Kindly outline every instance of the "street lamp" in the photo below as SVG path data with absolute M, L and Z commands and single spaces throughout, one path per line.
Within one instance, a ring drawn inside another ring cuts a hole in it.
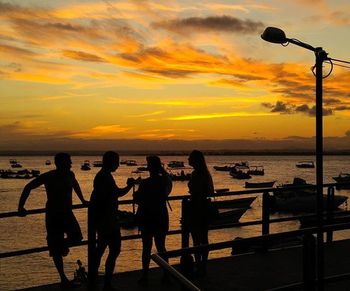
M 318 280 L 318 289 L 323 290 L 324 265 L 323 248 L 323 234 L 322 230 L 323 220 L 323 126 L 322 87 L 323 76 L 322 71 L 323 62 L 328 60 L 327 53 L 320 47 L 314 47 L 308 44 L 302 42 L 296 39 L 287 38 L 283 30 L 273 27 L 267 27 L 261 36 L 262 39 L 268 42 L 286 45 L 291 43 L 314 52 L 316 60 L 315 68 L 316 70 L 315 74 L 316 80 L 316 172 L 317 206 L 317 217 L 319 230 L 317 234 L 317 252 L 318 266 L 317 270 Z

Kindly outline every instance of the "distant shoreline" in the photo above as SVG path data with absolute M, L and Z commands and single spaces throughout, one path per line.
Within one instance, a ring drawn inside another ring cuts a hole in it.
M 237 151 L 229 150 L 203 150 L 205 155 L 228 156 L 306 156 L 315 155 L 315 151 L 306 150 L 286 151 L 245 151 L 235 150 Z M 154 151 L 156 150 L 149 151 L 125 151 L 121 150 L 117 152 L 122 156 L 124 155 L 133 156 L 144 156 L 148 155 L 171 156 L 186 156 L 192 151 Z M 51 156 L 55 155 L 58 151 L 0 151 L 0 156 Z M 78 151 L 63 151 L 67 152 L 73 156 L 97 156 L 102 155 L 105 151 Z M 346 156 L 350 155 L 350 150 L 345 150 L 343 151 L 325 151 L 324 154 L 326 156 Z

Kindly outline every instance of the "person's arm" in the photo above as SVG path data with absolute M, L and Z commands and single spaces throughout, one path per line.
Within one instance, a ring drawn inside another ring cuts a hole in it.
M 19 216 L 25 216 L 26 214 L 26 210 L 24 207 L 26 201 L 30 194 L 33 189 L 37 188 L 45 183 L 45 176 L 41 175 L 40 176 L 29 182 L 24 188 L 20 197 L 18 206 L 18 210 Z
M 127 186 L 123 188 L 119 188 L 116 186 L 117 191 L 115 192 L 117 192 L 117 196 L 120 197 L 121 197 L 127 194 L 134 185 L 135 184 L 135 180 L 132 178 L 128 178 L 127 181 Z
M 85 200 L 83 195 L 79 184 L 75 177 L 73 179 L 73 188 L 78 197 L 82 203 L 82 204 L 87 205 L 88 203 L 89 202 Z

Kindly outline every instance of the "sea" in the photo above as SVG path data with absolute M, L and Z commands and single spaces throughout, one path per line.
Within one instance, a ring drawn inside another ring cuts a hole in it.
M 232 191 L 244 189 L 245 180 L 233 179 L 228 172 L 220 172 L 213 169 L 215 165 L 220 166 L 244 161 L 248 161 L 250 165 L 264 166 L 265 176 L 254 176 L 249 182 L 257 182 L 276 181 L 276 185 L 291 183 L 295 177 L 303 178 L 309 183 L 316 183 L 316 170 L 297 168 L 295 163 L 308 160 L 315 161 L 315 156 L 233 156 L 211 155 L 206 157 L 207 164 L 213 178 L 214 184 L 216 189 L 228 188 Z M 9 258 L 0 259 L 0 290 L 14 290 L 29 287 L 59 282 L 59 278 L 52 261 L 47 252 L 32 254 Z M 46 246 L 46 233 L 43 213 L 24 217 L 3 218 L 0 222 L 0 253 L 42 246 Z M 29 180 L 21 179 L 0 179 L 0 213 L 16 211 L 22 189 Z M 130 240 L 122 242 L 122 250 L 117 262 L 115 272 L 123 272 L 132 270 L 141 269 L 141 254 L 142 246 L 140 240 Z M 86 199 L 90 198 L 94 177 L 100 168 L 91 167 L 91 171 L 81 171 L 81 165 L 87 160 L 91 162 L 101 160 L 101 156 L 72 156 L 72 168 L 80 185 Z M 42 173 L 54 169 L 53 156 L 0 156 L 0 169 L 10 169 L 9 159 L 15 159 L 22 164 L 23 168 L 40 170 Z M 209 231 L 209 239 L 211 243 L 229 240 L 239 237 L 248 237 L 261 235 L 261 225 Z M 340 172 L 350 173 L 350 156 L 324 156 L 324 183 L 334 183 L 332 177 L 338 176 Z M 87 261 L 87 246 L 71 248 L 69 255 L 64 258 L 66 273 L 71 279 L 77 266 L 76 262 L 79 258 L 86 267 Z M 32 191 L 25 205 L 26 209 L 45 208 L 46 196 L 44 187 L 40 187 Z M 128 177 L 138 178 L 140 174 L 134 172 L 136 167 L 121 165 L 113 175 L 119 187 L 124 187 Z M 257 196 L 252 205 L 241 218 L 241 222 L 261 219 L 261 210 L 262 200 L 260 194 L 250 196 Z M 171 201 L 170 222 L 170 230 L 180 229 L 181 206 L 179 201 Z M 271 224 L 271 233 L 299 229 L 299 221 Z M 78 209 L 75 213 L 83 231 L 84 239 L 87 239 L 87 209 Z M 173 182 L 172 196 L 188 194 L 187 182 Z M 166 245 L 168 250 L 181 248 L 181 240 L 180 235 L 167 236 Z M 188 156 L 160 156 L 164 166 L 171 161 L 183 161 L 188 168 Z M 145 156 L 121 156 L 122 160 L 133 159 L 140 166 L 146 163 Z M 226 249 L 210 253 L 210 258 L 227 256 L 231 255 L 231 250 Z M 138 229 L 122 229 L 122 235 L 138 234 Z M 349 238 L 350 232 L 344 231 L 335 235 L 336 239 Z M 335 194 L 340 194 L 350 196 L 350 190 L 337 190 Z M 133 210 L 131 205 L 122 205 L 121 210 Z M 77 196 L 73 194 L 73 200 L 76 205 L 80 202 Z M 123 199 L 132 199 L 132 191 L 130 191 Z M 46 165 L 45 160 L 51 160 L 52 165 Z M 276 213 L 271 217 L 280 217 L 284 215 Z M 174 258 L 170 263 L 178 263 L 178 259 Z M 104 271 L 102 265 L 100 272 Z M 346 203 L 343 207 L 348 208 Z M 141 176 L 146 177 L 147 173 Z

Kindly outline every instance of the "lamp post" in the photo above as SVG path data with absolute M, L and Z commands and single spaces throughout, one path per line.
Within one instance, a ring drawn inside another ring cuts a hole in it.
M 328 59 L 327 54 L 321 47 L 314 47 L 295 39 L 289 39 L 282 30 L 274 27 L 267 27 L 261 36 L 263 40 L 273 43 L 282 44 L 286 44 L 291 43 L 314 52 L 316 60 L 315 68 L 316 86 L 316 172 L 317 206 L 317 218 L 319 230 L 317 234 L 317 268 L 318 290 L 323 290 L 324 268 L 323 234 L 322 230 L 323 222 L 323 114 L 322 97 L 323 91 L 322 87 L 323 79 L 322 70 L 323 62 Z

